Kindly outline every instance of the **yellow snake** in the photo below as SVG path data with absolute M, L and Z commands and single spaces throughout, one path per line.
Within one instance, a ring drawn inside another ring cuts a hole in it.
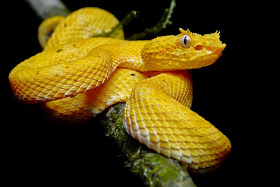
M 199 68 L 213 64 L 221 55 L 226 45 L 222 43 L 218 32 L 210 34 L 200 35 L 187 30 L 180 29 L 180 34 L 165 36 L 143 41 L 130 41 L 124 40 L 124 34 L 122 29 L 117 30 L 111 37 L 91 37 L 104 32 L 108 32 L 119 23 L 115 16 L 101 8 L 82 8 L 65 17 L 59 16 L 47 19 L 39 26 L 39 40 L 44 50 L 17 65 L 9 74 L 9 81 L 15 96 L 24 103 L 44 103 L 46 109 L 53 115 L 64 120 L 77 121 L 85 121 L 100 113 L 113 104 L 120 102 L 126 102 L 124 121 L 124 127 L 131 136 L 151 149 L 168 157 L 172 157 L 191 169 L 211 168 L 220 165 L 230 152 L 231 146 L 229 139 L 210 123 L 190 109 L 192 101 L 192 82 L 191 75 L 188 69 Z

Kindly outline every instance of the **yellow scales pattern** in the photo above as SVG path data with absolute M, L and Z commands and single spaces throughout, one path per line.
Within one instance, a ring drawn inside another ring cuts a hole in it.
M 92 37 L 97 34 L 109 31 L 120 22 L 110 13 L 99 8 L 84 8 L 74 12 L 65 18 L 58 16 L 46 20 L 39 26 L 39 40 L 44 50 L 19 64 L 10 72 L 9 79 L 13 92 L 18 99 L 26 103 L 39 103 L 43 102 L 47 110 L 56 117 L 74 121 L 83 121 L 91 118 L 117 102 L 126 102 L 124 126 L 130 135 L 151 149 L 168 157 L 172 157 L 192 169 L 210 168 L 219 165 L 229 154 L 231 147 L 230 141 L 220 131 L 199 115 L 189 109 L 192 102 L 192 82 L 190 72 L 186 69 L 199 68 L 210 65 L 219 58 L 226 45 L 219 40 L 219 33 L 201 35 L 180 29 L 180 35 L 158 37 L 152 40 L 142 41 L 125 41 L 122 29 L 118 30 L 112 38 Z M 55 28 L 50 38 L 48 34 Z

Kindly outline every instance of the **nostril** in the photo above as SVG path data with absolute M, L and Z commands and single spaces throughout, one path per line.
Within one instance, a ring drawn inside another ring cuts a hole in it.
M 193 48 L 196 50 L 201 50 L 202 49 L 202 45 L 198 45 Z

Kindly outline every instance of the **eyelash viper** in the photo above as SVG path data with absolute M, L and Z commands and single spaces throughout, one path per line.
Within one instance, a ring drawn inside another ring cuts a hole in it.
M 47 19 L 39 26 L 39 40 L 44 50 L 17 65 L 9 74 L 9 81 L 14 94 L 18 99 L 25 103 L 44 103 L 45 108 L 54 116 L 66 120 L 82 122 L 89 119 L 117 102 L 126 102 L 124 121 L 124 127 L 131 136 L 151 149 L 168 157 L 172 157 L 193 170 L 213 168 L 221 164 L 231 150 L 231 144 L 228 138 L 210 123 L 190 109 L 192 101 L 192 82 L 191 75 L 188 69 L 199 68 L 213 64 L 221 55 L 226 45 L 222 43 L 218 32 L 204 35 L 197 34 L 190 31 L 181 29 L 179 35 L 162 36 L 151 40 L 133 41 L 124 40 L 124 34 L 122 29 L 117 30 L 111 37 L 91 37 L 103 32 L 107 32 L 119 23 L 115 16 L 101 8 L 82 8 L 65 17 L 59 16 Z

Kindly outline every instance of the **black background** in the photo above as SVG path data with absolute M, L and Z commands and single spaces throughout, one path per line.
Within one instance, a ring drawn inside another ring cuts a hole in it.
M 24 1 L 18 1 L 15 6 L 11 3 L 6 7 L 12 7 L 12 11 L 3 15 L 2 36 L 5 45 L 4 58 L 5 70 L 2 74 L 5 86 L 5 109 L 3 127 L 8 127 L 3 130 L 4 136 L 3 145 L 5 177 L 11 185 L 15 183 L 40 185 L 47 184 L 71 184 L 76 183 L 80 186 L 99 184 L 103 186 L 115 185 L 126 186 L 137 186 L 141 186 L 140 182 L 123 166 L 123 161 L 117 148 L 111 145 L 105 136 L 103 128 L 93 120 L 86 124 L 75 127 L 53 123 L 39 109 L 37 105 L 23 105 L 16 101 L 12 94 L 8 80 L 8 75 L 12 68 L 25 59 L 41 51 L 37 38 L 37 29 L 41 20 Z M 177 0 L 177 4 L 172 18 L 173 24 L 157 35 L 179 34 L 179 27 L 201 34 L 211 33 L 217 30 L 221 31 L 221 39 L 227 46 L 221 58 L 214 64 L 208 67 L 197 70 L 191 70 L 194 84 L 194 97 L 192 109 L 220 129 L 232 141 L 232 152 L 227 161 L 217 173 L 207 176 L 194 176 L 193 179 L 198 186 L 227 186 L 235 184 L 245 187 L 247 176 L 246 167 L 249 155 L 242 160 L 240 141 L 242 134 L 241 128 L 246 124 L 246 108 L 240 109 L 241 102 L 249 95 L 242 89 L 250 87 L 250 78 L 243 79 L 243 70 L 237 67 L 245 63 L 242 59 L 243 52 L 240 43 L 247 35 L 246 28 L 251 27 L 251 15 L 244 16 L 245 6 L 237 6 L 237 2 L 230 2 L 226 1 L 220 2 L 193 2 Z M 112 13 L 120 20 L 132 10 L 140 11 L 140 17 L 132 24 L 124 28 L 126 35 L 141 31 L 147 27 L 153 26 L 160 18 L 165 7 L 169 7 L 169 1 L 151 1 L 146 0 L 136 1 L 106 1 L 97 0 L 93 1 L 82 0 L 78 1 L 63 1 L 72 11 L 87 6 L 94 6 L 106 9 Z M 242 35 L 235 29 L 245 25 Z M 244 180 L 241 176 L 246 176 Z

